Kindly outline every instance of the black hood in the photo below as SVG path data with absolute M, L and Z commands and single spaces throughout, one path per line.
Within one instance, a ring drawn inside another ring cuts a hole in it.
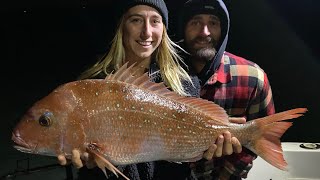
M 180 17 L 179 23 L 180 23 L 179 27 L 181 28 L 178 33 L 179 37 L 184 38 L 184 31 L 187 21 L 192 17 L 197 14 L 212 14 L 218 16 L 220 20 L 221 24 L 221 36 L 220 40 L 216 49 L 217 53 L 211 61 L 207 63 L 203 69 L 198 75 L 200 80 L 201 80 L 201 84 L 205 84 L 209 78 L 213 75 L 220 65 L 221 59 L 225 51 L 228 39 L 229 28 L 230 24 L 229 14 L 227 8 L 222 0 L 188 0 L 184 5 L 180 14 L 179 19 Z

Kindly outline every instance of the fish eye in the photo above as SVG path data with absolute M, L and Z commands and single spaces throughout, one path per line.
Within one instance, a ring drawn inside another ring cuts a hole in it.
M 39 120 L 39 124 L 42 126 L 48 127 L 51 126 L 52 122 L 51 115 L 52 117 L 52 113 L 47 112 L 45 113 L 44 114 L 40 116 Z

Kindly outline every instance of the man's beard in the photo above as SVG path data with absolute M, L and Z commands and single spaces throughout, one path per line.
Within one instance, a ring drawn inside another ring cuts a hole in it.
M 216 50 L 215 48 L 217 45 L 218 44 L 216 40 L 213 38 L 209 36 L 205 37 L 199 37 L 199 36 L 194 39 L 190 41 L 190 45 L 189 48 L 191 52 L 192 56 L 192 59 L 197 60 L 195 61 L 207 62 L 211 60 L 215 55 L 216 54 Z M 211 46 L 207 47 L 203 47 L 199 49 L 192 49 L 192 46 L 193 48 L 198 41 L 206 42 L 209 44 L 211 44 Z
M 206 63 L 212 60 L 216 53 L 216 49 L 212 47 L 204 47 L 206 48 L 202 48 L 196 51 L 192 56 L 193 61 L 202 62 L 202 63 Z
M 215 39 L 209 36 L 203 37 L 199 36 L 191 40 L 187 43 L 187 46 L 191 55 L 190 61 L 193 67 L 195 68 L 196 72 L 200 72 L 205 65 L 213 59 L 216 54 L 216 47 L 218 43 L 217 42 Z M 196 48 L 196 44 L 199 42 L 207 42 L 209 46 L 207 47 Z
M 191 59 L 191 63 L 193 67 L 196 72 L 196 73 L 200 73 L 207 63 L 211 61 L 214 57 L 216 53 L 216 49 L 212 47 L 207 47 L 197 50 L 193 55 L 192 53 Z

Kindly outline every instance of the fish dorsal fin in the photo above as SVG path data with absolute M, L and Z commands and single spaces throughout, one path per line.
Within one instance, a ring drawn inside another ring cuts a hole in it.
M 193 97 L 186 97 L 179 95 L 175 92 L 171 91 L 165 86 L 163 82 L 159 83 L 152 82 L 149 77 L 147 73 L 142 74 L 138 74 L 135 72 L 139 72 L 139 67 L 135 67 L 134 64 L 128 67 L 126 62 L 122 67 L 113 74 L 109 74 L 106 78 L 107 81 L 115 81 L 127 83 L 157 94 L 157 95 L 168 98 L 175 101 L 186 105 L 201 111 L 211 118 L 212 120 L 219 121 L 223 124 L 228 123 L 228 116 L 225 110 L 221 107 L 213 102 L 199 98 Z
M 180 99 L 179 98 L 179 102 L 185 104 L 201 111 L 211 118 L 211 120 L 215 120 L 213 121 L 208 121 L 208 123 L 210 123 L 218 125 L 215 121 L 218 121 L 222 123 L 222 124 L 219 125 L 227 125 L 225 124 L 229 123 L 229 118 L 225 110 L 221 107 L 213 102 L 206 100 L 194 97 L 188 97 Z

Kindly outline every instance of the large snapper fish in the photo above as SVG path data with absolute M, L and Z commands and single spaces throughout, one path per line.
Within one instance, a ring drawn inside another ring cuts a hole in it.
M 136 75 L 133 66 L 124 65 L 114 74 L 110 74 L 104 79 L 90 79 L 71 82 L 60 86 L 51 93 L 34 104 L 25 114 L 12 132 L 12 139 L 17 150 L 28 153 L 52 156 L 63 154 L 70 159 L 72 149 L 78 149 L 82 153 L 87 152 L 93 157 L 99 167 L 105 172 L 105 167 L 117 175 L 118 173 L 125 177 L 114 165 L 121 165 L 144 162 L 162 160 L 177 162 L 188 162 L 197 160 L 208 148 L 223 131 L 229 130 L 233 136 L 237 137 L 243 146 L 249 149 L 277 168 L 285 170 L 287 165 L 284 159 L 281 147 L 280 138 L 283 134 L 292 124 L 291 122 L 283 122 L 283 120 L 299 117 L 306 112 L 306 108 L 298 108 L 250 121 L 245 124 L 235 124 L 228 122 L 229 118 L 224 109 L 212 102 L 198 98 L 180 96 L 168 90 L 163 83 L 152 83 L 147 74 Z

